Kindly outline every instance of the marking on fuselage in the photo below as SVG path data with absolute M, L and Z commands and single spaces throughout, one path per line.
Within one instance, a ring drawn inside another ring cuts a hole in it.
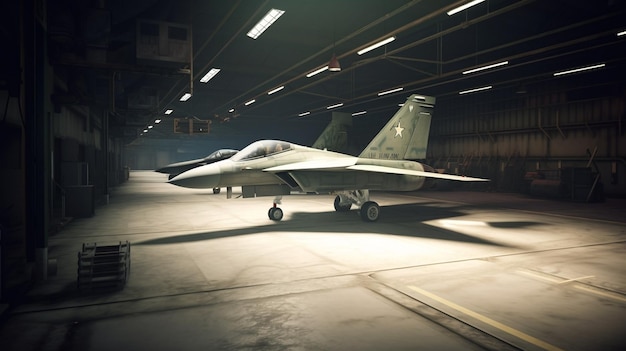
M 400 126 L 400 122 L 399 121 L 397 127 L 393 128 L 395 129 L 395 134 L 394 138 L 398 136 L 400 136 L 401 139 L 402 137 L 402 132 L 406 129 Z

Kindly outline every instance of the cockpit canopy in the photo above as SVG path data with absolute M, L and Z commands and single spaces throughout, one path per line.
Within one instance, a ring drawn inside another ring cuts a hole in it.
M 232 156 L 238 152 L 238 150 L 230 149 L 220 149 L 210 154 L 210 155 L 204 158 L 204 160 L 215 160 L 227 158 Z
M 254 159 L 272 155 L 291 149 L 291 144 L 287 142 L 274 140 L 263 140 L 252 143 L 248 146 L 233 156 L 231 160 L 236 162 L 241 161 Z

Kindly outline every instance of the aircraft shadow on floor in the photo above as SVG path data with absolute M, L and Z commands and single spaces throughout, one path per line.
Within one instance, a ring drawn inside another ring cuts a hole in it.
M 510 222 L 502 221 L 485 223 L 490 227 L 502 230 L 503 238 L 502 242 L 484 239 L 476 236 L 466 234 L 447 228 L 431 225 L 425 222 L 441 219 L 452 219 L 465 216 L 464 207 L 471 208 L 470 206 L 436 207 L 429 203 L 419 203 L 384 206 L 380 220 L 373 223 L 362 222 L 359 218 L 358 211 L 354 209 L 348 212 L 294 212 L 288 217 L 279 222 L 275 222 L 268 220 L 268 224 L 227 230 L 210 231 L 169 236 L 136 242 L 135 245 L 157 245 L 195 242 L 228 237 L 276 232 L 299 233 L 297 232 L 341 233 L 346 235 L 355 234 L 379 234 L 443 240 L 479 244 L 507 247 L 516 247 L 505 243 L 507 235 L 506 231 L 512 229 L 526 228 L 532 226 L 545 225 L 545 223 L 517 221 Z

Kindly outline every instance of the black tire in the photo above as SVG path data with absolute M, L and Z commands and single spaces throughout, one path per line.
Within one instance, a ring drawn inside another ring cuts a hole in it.
M 215 194 L 219 194 L 221 190 L 221 188 L 213 188 L 213 193 Z
M 380 213 L 380 208 L 379 206 L 376 202 L 368 201 L 361 206 L 360 213 L 361 219 L 367 222 L 373 222 L 378 220 Z
M 349 211 L 352 205 L 351 203 L 350 203 L 346 205 L 341 205 L 341 200 L 340 196 L 336 196 L 334 200 L 334 207 L 337 212 L 345 212 Z
M 268 212 L 268 216 L 271 220 L 276 221 L 280 221 L 283 217 L 283 210 L 278 207 L 271 207 Z

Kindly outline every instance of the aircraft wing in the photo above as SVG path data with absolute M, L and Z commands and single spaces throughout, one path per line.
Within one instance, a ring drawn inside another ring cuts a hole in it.
M 368 172 L 407 175 L 450 180 L 471 182 L 482 181 L 489 181 L 489 179 L 471 177 L 431 172 L 391 167 L 372 165 L 356 165 L 357 158 L 342 158 L 340 159 L 322 159 L 298 162 L 262 169 L 266 172 L 276 172 L 299 171 L 312 170 L 310 171 L 335 169 L 338 170 L 352 170 Z
M 363 171 L 369 172 L 386 173 L 406 175 L 411 175 L 432 178 L 451 180 L 460 181 L 469 181 L 473 182 L 478 181 L 489 181 L 489 179 L 478 178 L 446 174 L 433 172 L 429 172 L 398 168 L 381 166 L 371 165 L 354 165 L 346 167 L 347 169 Z
M 268 172 L 299 171 L 297 170 L 313 170 L 336 169 L 346 169 L 351 166 L 355 165 L 357 158 L 353 158 L 326 158 L 306 161 L 291 163 L 279 166 L 271 167 L 263 169 L 263 171 Z

